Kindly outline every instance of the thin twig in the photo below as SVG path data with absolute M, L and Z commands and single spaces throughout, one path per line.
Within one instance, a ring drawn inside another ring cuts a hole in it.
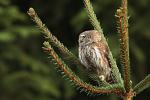
M 97 18 L 94 11 L 91 3 L 90 4 L 90 0 L 84 0 L 84 4 L 86 8 L 88 15 L 90 19 L 90 21 L 94 27 L 96 31 L 97 30 L 98 30 L 101 36 L 102 34 L 103 36 L 102 32 L 103 34 L 103 31 L 100 25 L 100 23 Z
M 120 35 L 120 59 L 121 59 L 120 61 L 123 68 L 123 75 L 125 88 L 127 92 L 129 92 L 131 88 L 130 75 L 130 67 L 129 52 L 129 41 L 128 36 L 129 38 L 128 33 L 128 18 L 127 13 L 128 15 L 127 8 L 127 0 L 122 0 L 122 6 L 118 9 L 117 10 L 116 16 L 117 20 L 117 26 L 118 26 L 117 28 L 118 32 Z
M 37 25 L 39 28 L 44 34 L 46 39 L 50 40 L 50 43 L 51 41 L 54 45 L 55 43 L 55 46 L 59 47 L 61 50 L 62 51 L 66 53 L 72 54 L 73 55 L 59 40 L 54 36 L 52 34 L 49 29 L 44 25 L 46 24 L 43 24 L 43 23 L 40 18 L 39 18 L 37 14 L 33 8 L 30 8 L 28 12 L 27 11 L 28 14 L 33 20 Z
M 82 66 L 83 68 L 83 66 L 80 62 L 78 58 L 71 52 L 66 48 L 68 47 L 66 47 L 53 35 L 52 34 L 48 28 L 47 28 L 45 24 L 43 24 L 43 23 L 40 18 L 39 18 L 37 14 L 33 8 L 30 8 L 28 12 L 27 11 L 28 14 L 37 25 L 41 31 L 42 31 L 45 36 L 46 39 L 50 41 L 50 43 L 57 47 L 61 52 L 62 53 L 68 57 L 68 58 L 73 60 L 71 61 L 75 63 L 79 66 Z
M 126 91 L 129 92 L 131 88 L 130 75 L 130 67 L 129 52 L 129 41 L 128 36 L 129 38 L 128 33 L 128 11 L 127 4 L 127 0 L 122 0 L 122 12 L 123 16 L 122 23 L 123 27 L 122 25 L 123 30 L 122 28 L 123 31 L 120 33 L 120 42 L 121 44 L 120 43 L 121 52 L 120 50 L 121 55 L 120 53 L 121 59 L 121 63 L 123 67 L 123 71 L 124 81 Z
M 149 75 L 145 77 L 142 81 L 137 84 L 133 89 L 136 93 L 137 94 L 138 94 L 144 90 L 145 89 L 150 87 L 150 73 Z

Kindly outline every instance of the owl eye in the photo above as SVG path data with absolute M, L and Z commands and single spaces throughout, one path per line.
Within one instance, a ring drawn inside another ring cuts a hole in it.
M 81 35 L 82 39 L 83 38 L 87 37 L 85 35 Z

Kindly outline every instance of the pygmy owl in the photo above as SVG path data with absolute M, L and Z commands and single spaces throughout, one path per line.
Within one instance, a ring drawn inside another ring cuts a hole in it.
M 104 79 L 105 81 L 109 80 L 109 79 L 111 72 L 111 66 L 109 62 L 108 55 L 108 49 L 107 45 L 103 42 L 101 37 L 98 31 L 94 30 L 91 30 L 83 32 L 79 35 L 79 58 L 81 62 L 90 73 L 91 74 L 103 81 Z

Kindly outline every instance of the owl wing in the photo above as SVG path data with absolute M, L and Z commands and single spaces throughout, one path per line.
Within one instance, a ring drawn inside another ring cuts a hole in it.
M 100 42 L 94 44 L 96 45 L 96 46 L 100 52 L 101 55 L 103 60 L 101 61 L 104 61 L 100 63 L 103 65 L 108 65 L 106 66 L 111 68 L 110 61 L 108 55 L 109 51 L 108 53 L 108 48 L 104 43 Z
M 107 82 L 111 83 L 115 83 L 116 81 L 114 77 L 113 76 L 111 69 L 111 63 L 109 58 L 108 55 L 109 51 L 108 53 L 108 47 L 105 45 L 100 44 L 102 43 L 97 43 L 96 45 L 99 49 L 101 52 L 102 58 L 103 56 L 103 63 L 107 66 L 105 66 L 108 70 L 106 79 L 107 81 Z
M 97 71 L 99 71 L 99 75 L 103 75 L 106 80 L 109 80 L 110 78 L 111 72 L 111 68 L 110 61 L 108 57 L 108 49 L 107 45 L 106 45 L 102 42 L 97 42 L 99 43 L 95 43 L 95 47 L 98 52 L 99 50 L 99 56 L 100 54 L 99 59 L 99 65 L 100 69 Z

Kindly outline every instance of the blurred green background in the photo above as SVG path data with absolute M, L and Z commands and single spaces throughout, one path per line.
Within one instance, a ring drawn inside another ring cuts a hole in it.
M 88 96 L 84 93 L 79 93 L 79 91 L 74 88 L 66 81 L 62 78 L 60 73 L 55 70 L 55 66 L 51 64 L 46 55 L 42 50 L 42 45 L 44 38 L 27 15 L 26 13 L 29 7 L 33 7 L 37 12 L 43 21 L 49 28 L 54 34 L 59 39 L 74 53 L 77 55 L 78 48 L 78 44 L 77 42 L 79 33 L 93 28 L 89 22 L 87 15 L 84 9 L 83 0 L 0 0 L 0 100 L 78 100 L 121 100 L 114 95 L 109 96 L 105 95 L 95 96 Z M 150 0 L 129 0 L 129 16 L 130 46 L 131 68 L 131 72 L 132 78 L 134 85 L 144 78 L 150 71 L 150 30 Z M 116 10 L 120 4 L 120 0 L 91 0 L 92 2 L 98 18 L 100 19 L 101 25 L 108 40 L 112 51 L 119 65 L 119 45 L 118 41 L 119 39 L 118 34 L 116 28 L 116 21 L 114 16 Z M 136 100 L 149 100 L 148 98 L 150 95 L 150 89 L 148 89 L 143 92 L 133 99 Z M 120 71 L 122 69 L 119 67 Z

